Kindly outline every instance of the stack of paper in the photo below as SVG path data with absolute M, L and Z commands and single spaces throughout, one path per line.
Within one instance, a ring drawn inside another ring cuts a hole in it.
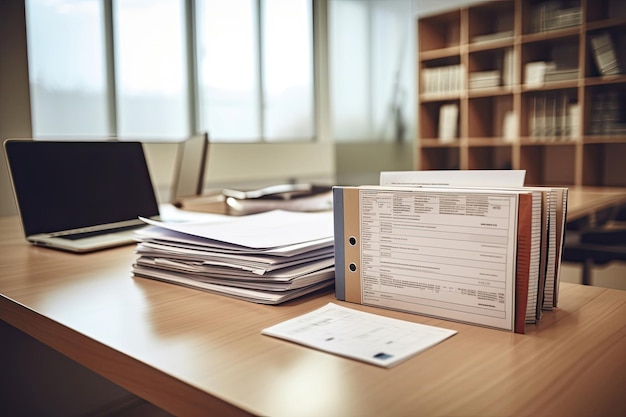
M 333 211 L 309 213 L 273 211 L 244 217 L 218 217 L 216 221 L 185 223 L 167 223 L 142 219 L 152 226 L 138 233 L 137 260 L 131 269 L 135 276 L 165 281 L 264 304 L 277 304 L 334 284 Z

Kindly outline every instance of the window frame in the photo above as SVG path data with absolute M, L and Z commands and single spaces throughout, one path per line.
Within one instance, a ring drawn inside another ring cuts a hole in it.
M 266 144 L 289 143 L 297 144 L 319 142 L 321 133 L 327 131 L 319 123 L 329 119 L 319 115 L 329 112 L 320 110 L 320 106 L 327 106 L 320 98 L 328 95 L 327 91 L 321 92 L 320 88 L 328 88 L 328 83 L 319 84 L 321 80 L 328 79 L 327 68 L 326 48 L 320 46 L 320 38 L 326 39 L 326 33 L 320 33 L 320 28 L 325 28 L 327 23 L 318 21 L 326 18 L 326 0 L 310 0 L 311 20 L 311 53 L 312 93 L 311 132 L 298 136 L 276 139 L 267 137 L 267 133 L 264 125 L 265 113 L 263 84 L 263 44 L 262 21 L 263 0 L 255 0 L 255 16 L 258 28 L 256 43 L 260 56 L 256 57 L 254 72 L 261 82 L 258 93 L 258 106 L 254 109 L 259 117 L 260 133 L 258 137 L 247 140 L 228 140 L 211 134 L 210 129 L 201 127 L 200 102 L 200 85 L 198 75 L 198 59 L 197 55 L 198 34 L 196 29 L 198 24 L 197 0 L 180 0 L 184 15 L 186 60 L 183 64 L 187 74 L 187 86 L 188 114 L 186 122 L 186 132 L 179 138 L 175 138 L 170 135 L 158 138 L 138 138 L 124 137 L 124 139 L 141 140 L 151 142 L 168 142 L 182 140 L 202 130 L 208 130 L 212 141 L 227 144 Z M 120 122 L 118 98 L 120 86 L 116 77 L 117 64 L 115 59 L 116 51 L 114 2 L 119 0 L 100 0 L 102 12 L 104 40 L 103 50 L 106 82 L 106 106 L 107 112 L 105 125 L 108 129 L 108 138 L 120 138 Z M 38 135 L 40 139 L 44 139 L 50 135 L 42 134 Z

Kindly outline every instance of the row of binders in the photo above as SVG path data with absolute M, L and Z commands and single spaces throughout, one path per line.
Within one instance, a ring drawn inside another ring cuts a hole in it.
M 556 187 L 511 187 L 500 184 L 485 187 L 454 184 L 459 182 L 431 178 L 416 180 L 412 173 L 383 173 L 380 186 L 335 187 L 335 220 L 336 296 L 341 300 L 524 333 L 527 325 L 538 323 L 545 311 L 557 307 L 561 258 L 563 250 L 568 189 Z M 499 176 L 498 171 L 490 171 L 487 176 Z
M 590 127 L 589 132 L 594 135 L 626 135 L 626 95 L 618 91 L 598 91 L 593 94 L 591 101 L 593 110 L 590 117 Z
M 537 4 L 532 7 L 530 15 L 530 24 L 532 32 L 541 32 L 565 28 L 580 25 L 582 21 L 582 11 L 579 1 L 563 0 L 549 0 Z
M 136 252 L 139 256 L 132 267 L 132 272 L 136 277 L 153 279 L 263 304 L 277 304 L 334 285 L 334 260 L 332 211 L 313 213 L 276 211 L 244 216 L 226 216 L 216 215 L 212 218 L 198 222 L 172 223 L 143 219 L 150 226 L 136 233 L 138 242 Z
M 528 120 L 529 126 L 529 135 L 537 140 L 544 138 L 563 140 L 574 140 L 580 136 L 581 132 L 580 114 L 579 105 L 575 98 L 570 97 L 567 93 L 543 93 L 534 95 L 528 98 L 529 110 Z
M 428 68 L 421 69 L 421 75 L 422 81 L 421 86 L 423 95 L 433 95 L 431 96 L 457 94 L 464 89 L 464 85 L 465 69 L 464 65 L 458 64 Z

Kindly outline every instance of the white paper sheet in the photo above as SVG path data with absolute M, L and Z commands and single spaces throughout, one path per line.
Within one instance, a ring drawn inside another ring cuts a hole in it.
M 333 211 L 317 212 L 293 212 L 276 210 L 269 212 L 233 218 L 223 222 L 166 223 L 142 218 L 148 224 L 192 235 L 257 249 L 278 247 L 323 239 L 332 237 L 334 233 L 333 226 Z
M 473 187 L 477 186 L 486 187 L 520 187 L 524 186 L 525 170 L 450 170 L 440 171 L 436 170 L 434 171 L 411 171 L 381 172 L 380 177 L 380 185 L 389 186 L 436 187 L 442 186 L 449 187 Z
M 262 330 L 263 334 L 287 340 L 324 351 L 359 360 L 383 367 L 391 367 L 439 343 L 457 333 L 457 331 L 390 318 L 343 307 L 333 303 L 327 305 L 314 311 Z

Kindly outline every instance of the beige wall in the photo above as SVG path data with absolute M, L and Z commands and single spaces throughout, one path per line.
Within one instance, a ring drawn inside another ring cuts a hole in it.
M 0 1 L 0 140 L 11 137 L 32 137 L 30 101 L 29 96 L 28 73 L 26 39 L 26 29 L 24 15 L 24 4 L 20 1 Z M 15 207 L 11 191 L 3 148 L 0 152 L 0 215 L 15 214 Z
M 335 151 L 333 143 L 281 144 L 237 144 L 211 143 L 209 150 L 209 156 L 207 164 L 205 189 L 244 185 L 262 186 L 294 180 L 304 182 L 309 181 L 329 183 L 334 182 L 335 162 Z M 160 202 L 168 201 L 170 187 L 174 174 L 177 145 L 170 143 L 146 143 L 144 147 L 153 182 Z
M 412 140 L 408 140 L 398 143 L 385 143 L 381 142 L 369 143 L 335 143 L 336 163 L 336 184 L 341 185 L 348 185 L 379 184 L 380 171 L 400 171 L 413 169 L 414 144 Z

